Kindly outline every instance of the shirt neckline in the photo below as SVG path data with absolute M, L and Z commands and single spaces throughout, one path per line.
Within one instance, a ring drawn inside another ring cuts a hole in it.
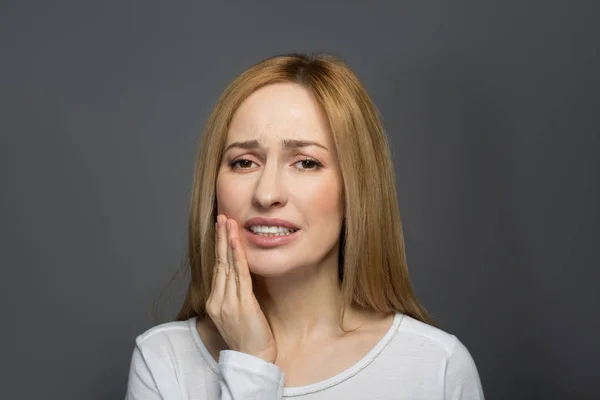
M 403 317 L 402 313 L 396 312 L 391 325 L 386 333 L 368 353 L 355 364 L 343 371 L 327 379 L 308 385 L 292 387 L 283 387 L 283 397 L 298 396 L 321 391 L 336 385 L 352 377 L 372 363 L 391 341 L 397 332 Z M 188 325 L 192 336 L 199 350 L 201 355 L 215 374 L 219 375 L 218 367 L 218 363 L 210 353 L 201 338 L 197 330 L 196 325 L 197 316 L 188 320 Z

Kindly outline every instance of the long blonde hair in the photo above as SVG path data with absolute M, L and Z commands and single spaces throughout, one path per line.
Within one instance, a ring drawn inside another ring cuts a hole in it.
M 184 320 L 196 316 L 205 316 L 205 304 L 211 290 L 212 273 L 215 259 L 214 244 L 216 213 L 215 185 L 231 119 L 239 106 L 253 92 L 266 85 L 282 82 L 296 83 L 309 90 L 322 107 L 328 120 L 343 181 L 345 219 L 340 239 L 339 276 L 345 307 L 352 305 L 359 308 L 387 314 L 398 311 L 424 322 L 431 323 L 430 318 L 416 299 L 409 280 L 402 227 L 398 206 L 393 165 L 387 140 L 377 111 L 360 81 L 347 65 L 337 58 L 327 55 L 288 54 L 267 59 L 245 71 L 228 86 L 217 103 L 208 121 L 202 140 L 195 170 L 190 208 L 188 253 L 186 260 L 191 272 L 190 281 L 185 300 L 175 319 Z

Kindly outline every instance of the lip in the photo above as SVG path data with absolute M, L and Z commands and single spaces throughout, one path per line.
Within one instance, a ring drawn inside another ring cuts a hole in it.
M 262 226 L 280 226 L 285 228 L 298 230 L 299 228 L 292 223 L 283 219 L 271 218 L 255 217 L 250 219 L 245 223 L 244 228 L 249 230 L 251 226 L 259 225 Z
M 272 248 L 285 245 L 297 239 L 301 232 L 300 230 L 294 232 L 286 235 L 278 236 L 262 236 L 254 233 L 248 229 L 244 229 L 245 236 L 249 243 L 257 247 L 264 248 Z
M 301 233 L 300 229 L 292 223 L 283 219 L 255 217 L 248 220 L 244 226 L 244 233 L 249 243 L 257 247 L 264 248 L 272 248 L 284 245 L 296 240 Z M 253 233 L 249 228 L 256 225 L 265 226 L 279 226 L 297 230 L 294 232 L 286 235 L 278 236 L 263 236 Z

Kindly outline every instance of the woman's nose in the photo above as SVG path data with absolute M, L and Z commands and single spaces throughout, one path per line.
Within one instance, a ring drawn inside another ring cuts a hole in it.
M 276 206 L 282 206 L 286 204 L 287 198 L 284 185 L 281 181 L 282 175 L 277 166 L 273 164 L 264 167 L 258 178 L 253 195 L 253 203 L 262 208 L 268 208 Z

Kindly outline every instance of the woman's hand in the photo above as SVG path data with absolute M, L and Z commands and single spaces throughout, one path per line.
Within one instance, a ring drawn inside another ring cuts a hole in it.
M 235 220 L 227 218 L 220 214 L 217 218 L 216 231 L 216 259 L 213 273 L 212 290 L 206 304 L 206 310 L 208 315 L 213 321 L 225 341 L 231 350 L 242 352 L 258 357 L 273 364 L 277 356 L 277 351 L 273 334 L 253 292 L 251 277 L 245 254 L 239 235 L 238 226 Z

